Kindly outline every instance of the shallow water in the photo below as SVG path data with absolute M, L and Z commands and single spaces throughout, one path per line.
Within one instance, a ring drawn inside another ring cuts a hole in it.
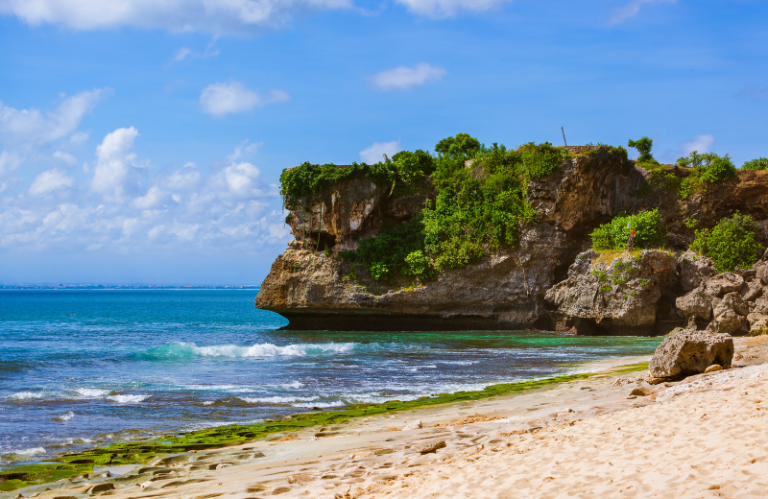
M 46 455 L 74 447 L 89 447 L 101 442 L 143 438 L 156 434 L 234 422 L 251 422 L 318 408 L 340 407 L 352 403 L 411 399 L 430 394 L 482 388 L 490 384 L 577 372 L 581 363 L 618 357 L 652 354 L 660 339 L 630 337 L 595 338 L 524 332 L 387 332 L 277 331 L 288 322 L 277 314 L 254 309 L 254 291 L 93 291 L 0 291 L 0 455 L 5 460 L 44 459 Z

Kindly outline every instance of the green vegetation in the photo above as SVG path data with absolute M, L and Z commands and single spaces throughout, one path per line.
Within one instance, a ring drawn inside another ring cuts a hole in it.
M 609 223 L 601 225 L 591 233 L 594 249 L 598 251 L 603 250 L 613 250 L 627 248 L 630 235 L 633 229 L 637 231 L 634 241 L 634 246 L 638 248 L 649 248 L 661 246 L 665 238 L 664 227 L 658 209 L 639 212 L 634 215 L 619 214 Z
M 606 292 L 610 292 L 612 289 L 613 288 L 609 285 L 605 285 L 600 288 L 600 291 L 605 293 Z
M 687 228 L 694 229 L 698 224 L 698 220 L 693 218 L 689 219 L 687 219 L 684 224 Z
M 207 450 L 248 443 L 275 433 L 293 432 L 316 426 L 335 425 L 345 423 L 354 418 L 371 416 L 437 405 L 475 400 L 524 392 L 552 385 L 604 375 L 599 373 L 582 373 L 528 381 L 493 385 L 477 391 L 463 391 L 406 401 L 395 400 L 379 404 L 361 404 L 352 406 L 344 410 L 298 414 L 279 421 L 269 421 L 259 424 L 216 427 L 184 434 L 159 438 L 152 441 L 121 443 L 60 456 L 50 463 L 12 466 L 0 471 L 0 491 L 9 491 L 31 485 L 52 482 L 60 479 L 92 472 L 95 466 L 114 466 L 124 464 L 143 464 L 164 456 L 196 450 Z M 647 369 L 648 362 L 623 366 L 613 370 L 610 374 L 621 374 Z
M 753 160 L 747 161 L 743 164 L 742 169 L 749 170 L 768 170 L 768 158 L 761 157 Z
M 650 156 L 650 147 L 652 140 L 649 144 L 644 142 L 640 157 L 637 164 L 649 171 L 650 175 L 636 194 L 641 198 L 646 196 L 656 188 L 662 188 L 666 190 L 675 192 L 680 198 L 685 199 L 692 195 L 706 190 L 706 183 L 713 183 L 727 180 L 736 174 L 736 169 L 729 155 L 721 156 L 714 153 L 699 154 L 698 151 L 693 151 L 686 157 L 680 157 L 675 164 L 686 169 L 683 173 L 660 164 Z
M 440 270 L 460 268 L 479 261 L 485 253 L 517 245 L 520 226 L 535 221 L 536 213 L 527 203 L 524 190 L 531 179 L 549 175 L 558 170 L 564 159 L 570 157 L 570 153 L 546 143 L 539 145 L 528 143 L 513 151 L 494 143 L 489 149 L 466 133 L 441 140 L 435 147 L 437 158 L 422 151 L 397 153 L 392 159 L 376 165 L 365 166 L 373 176 L 386 172 L 383 180 L 397 185 L 418 186 L 429 175 L 438 192 L 435 202 L 423 209 L 422 213 L 406 224 L 389 223 L 374 237 L 362 239 L 356 252 L 344 252 L 344 260 L 363 264 L 373 279 L 392 284 L 405 277 L 424 282 L 433 279 Z M 338 176 L 325 175 L 323 171 L 303 166 L 309 173 L 305 175 L 293 174 L 294 169 L 284 172 L 283 194 L 291 198 L 310 191 L 306 186 L 323 186 L 325 182 L 338 181 Z M 363 171 L 360 165 L 352 165 L 356 175 Z M 302 184 L 291 180 L 301 179 Z
M 646 164 L 658 165 L 658 161 L 654 159 L 651 153 L 653 142 L 653 140 L 647 137 L 643 137 L 637 141 L 633 140 L 628 140 L 628 147 L 637 149 L 640 154 L 637 160 L 636 159 L 638 165 L 643 166 Z
M 724 218 L 712 229 L 696 230 L 695 241 L 690 245 L 691 249 L 712 259 L 717 269 L 722 272 L 731 271 L 737 266 L 744 269 L 749 269 L 756 263 L 762 252 L 763 248 L 756 240 L 755 233 L 757 225 L 750 215 L 742 215 L 737 212 L 731 218 Z
M 494 143 L 491 148 L 481 147 L 468 150 L 475 154 L 470 158 L 465 147 L 451 146 L 447 148 L 439 146 L 441 155 L 432 179 L 439 191 L 434 207 L 429 207 L 424 210 L 425 255 L 431 258 L 437 270 L 460 268 L 480 260 L 486 250 L 494 251 L 517 245 L 520 226 L 533 222 L 537 214 L 526 202 L 525 189 L 530 179 L 545 176 L 557 171 L 565 158 L 570 156 L 566 150 L 554 148 L 549 142 L 539 145 L 531 143 L 523 145 L 517 151 L 509 151 L 503 146 Z

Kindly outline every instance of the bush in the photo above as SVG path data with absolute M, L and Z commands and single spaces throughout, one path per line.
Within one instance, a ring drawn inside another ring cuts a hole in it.
M 465 133 L 459 133 L 454 137 L 450 137 L 443 139 L 435 146 L 435 150 L 441 158 L 454 158 L 458 157 L 471 156 L 480 151 L 482 147 L 479 140 Z
M 423 220 L 420 214 L 407 223 L 403 224 L 393 223 L 387 224 L 376 236 L 360 239 L 357 252 L 344 252 L 341 256 L 346 260 L 356 261 L 361 263 L 366 267 L 373 278 L 378 281 L 393 282 L 397 274 L 403 271 L 407 264 L 406 258 L 415 252 L 424 250 Z
M 710 163 L 703 172 L 701 176 L 703 180 L 713 183 L 719 181 L 724 181 L 731 177 L 736 175 L 736 168 L 728 154 L 722 157 L 712 154 L 713 157 Z
M 753 160 L 747 161 L 743 164 L 742 169 L 749 170 L 768 170 L 768 158 L 761 157 Z
M 722 272 L 731 271 L 737 266 L 744 269 L 749 269 L 756 263 L 762 252 L 763 248 L 756 240 L 755 233 L 757 225 L 750 215 L 740 215 L 738 212 L 729 218 L 724 218 L 712 229 L 697 230 L 694 242 L 690 245 L 691 249 L 712 259 L 717 269 Z
M 634 246 L 640 248 L 649 248 L 661 246 L 665 238 L 664 226 L 658 208 L 633 215 L 618 214 L 610 223 L 601 225 L 590 234 L 593 242 L 593 249 L 598 250 L 624 249 L 628 247 L 628 241 L 632 230 L 636 229 L 636 235 L 634 241 Z
M 658 164 L 651 154 L 653 140 L 647 137 L 643 137 L 637 141 L 633 140 L 628 140 L 628 147 L 637 149 L 640 154 L 636 161 L 639 164 L 645 163 Z

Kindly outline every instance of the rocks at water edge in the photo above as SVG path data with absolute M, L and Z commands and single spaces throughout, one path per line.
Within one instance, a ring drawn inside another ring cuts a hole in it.
M 601 260 L 600 254 L 591 249 L 580 254 L 568 271 L 568 278 L 549 289 L 544 297 L 556 330 L 563 331 L 574 327 L 578 334 L 641 335 L 656 335 L 657 309 L 671 276 L 676 270 L 677 262 L 675 257 L 663 251 L 645 250 L 637 257 L 619 256 L 607 263 Z
M 711 366 L 716 364 L 728 369 L 732 363 L 734 352 L 733 338 L 728 334 L 705 331 L 685 330 L 666 338 L 657 349 L 649 365 L 649 373 L 653 381 L 657 382 L 705 372 Z

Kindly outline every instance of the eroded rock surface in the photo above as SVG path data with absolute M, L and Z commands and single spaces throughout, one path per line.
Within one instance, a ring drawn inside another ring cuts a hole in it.
M 573 328 L 580 334 L 643 335 L 658 334 L 655 330 L 657 323 L 657 306 L 676 267 L 676 258 L 665 252 L 645 249 L 637 259 L 628 256 L 616 258 L 609 263 L 601 261 L 599 253 L 590 250 L 579 255 L 569 270 L 567 279 L 557 284 L 546 292 L 545 299 L 557 331 Z
M 705 331 L 685 330 L 666 338 L 657 349 L 649 365 L 649 373 L 656 381 L 701 373 L 714 364 L 727 368 L 731 365 L 734 352 L 733 338 L 727 334 Z

